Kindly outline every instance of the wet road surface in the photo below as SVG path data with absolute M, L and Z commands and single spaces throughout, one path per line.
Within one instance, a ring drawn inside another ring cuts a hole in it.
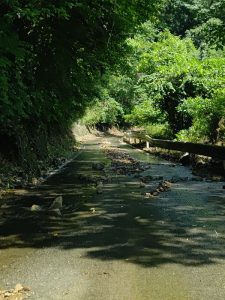
M 17 203 L 8 203 L 12 206 L 1 216 L 0 229 L 0 288 L 14 287 L 17 282 L 31 287 L 33 293 L 29 299 L 42 299 L 112 300 L 179 299 L 225 299 L 225 193 L 220 182 L 200 181 L 192 175 L 189 169 L 182 166 L 176 165 L 131 148 L 112 136 L 107 141 L 137 159 L 151 163 L 150 168 L 142 173 L 143 176 L 162 176 L 166 181 L 175 176 L 179 179 L 171 185 L 171 189 L 151 199 L 146 199 L 144 195 L 150 186 L 140 188 L 139 179 L 134 176 L 117 175 L 110 170 L 110 162 L 100 148 L 102 137 L 86 144 L 85 148 L 74 161 L 65 167 L 62 172 L 48 179 L 46 183 L 36 189 Z M 54 216 L 45 212 L 33 213 L 27 211 L 30 206 L 36 204 L 47 207 L 57 195 L 63 195 L 64 202 L 61 216 Z M 102 194 L 97 194 L 93 185 L 89 182 L 84 182 L 82 175 L 88 176 L 110 176 L 110 180 L 104 184 Z M 106 173 L 92 170 L 92 163 L 102 161 L 106 163 Z M 151 185 L 158 184 L 156 179 Z

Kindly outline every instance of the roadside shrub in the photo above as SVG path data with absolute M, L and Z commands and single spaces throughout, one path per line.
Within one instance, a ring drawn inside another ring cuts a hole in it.
M 168 123 L 163 123 L 165 124 L 151 124 L 146 126 L 146 133 L 152 137 L 152 138 L 161 139 L 172 139 L 173 135 L 173 134 Z
M 209 141 L 214 143 L 220 140 L 225 140 L 225 128 L 224 124 L 225 116 L 225 88 L 214 91 L 212 98 L 205 98 L 199 97 L 186 99 L 178 108 L 182 113 L 187 114 L 192 117 L 192 124 L 189 129 L 185 130 L 181 130 L 177 135 L 178 140 L 193 141 Z

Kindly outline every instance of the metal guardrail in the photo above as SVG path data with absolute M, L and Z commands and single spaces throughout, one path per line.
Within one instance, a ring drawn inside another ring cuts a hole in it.
M 138 144 L 141 142 L 146 142 L 146 148 L 153 147 L 157 147 L 171 150 L 175 150 L 183 152 L 188 152 L 190 153 L 202 155 L 219 159 L 225 161 L 225 147 L 221 146 L 196 143 L 186 142 L 179 142 L 168 140 L 154 139 L 142 132 L 139 132 L 131 131 L 124 134 L 124 141 L 128 142 L 129 143 Z

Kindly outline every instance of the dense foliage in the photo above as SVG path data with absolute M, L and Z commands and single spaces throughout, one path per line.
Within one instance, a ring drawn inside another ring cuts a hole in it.
M 48 141 L 51 136 L 67 130 L 72 122 L 82 116 L 87 106 L 103 94 L 101 86 L 102 75 L 108 70 L 121 63 L 125 51 L 124 40 L 133 30 L 135 26 L 147 18 L 153 18 L 153 14 L 158 10 L 160 3 L 156 1 L 138 0 L 129 1 L 103 0 L 79 1 L 75 0 L 57 1 L 25 1 L 15 0 L 9 1 L 3 0 L 0 4 L 0 107 L 1 111 L 0 118 L 0 137 L 7 143 L 11 143 L 11 148 L 17 149 L 19 155 L 24 160 L 30 151 L 39 158 L 43 158 L 48 153 Z M 110 100 L 109 106 L 114 106 L 114 102 Z
M 161 18 L 164 27 L 168 28 L 173 34 L 184 36 L 188 34 L 192 37 L 196 45 L 203 48 L 212 47 L 220 48 L 223 47 L 225 40 L 224 33 L 225 25 L 225 21 L 224 17 L 225 13 L 225 6 L 223 0 L 171 0 L 167 2 L 167 3 Z
M 214 142 L 219 138 L 218 133 L 220 121 L 224 116 L 224 111 L 225 103 L 224 98 L 225 76 L 225 56 L 223 51 L 211 51 L 210 55 L 201 60 L 200 55 L 200 51 L 196 49 L 192 41 L 188 38 L 182 39 L 166 31 L 158 35 L 157 41 L 149 43 L 149 48 L 140 54 L 138 67 L 138 71 L 144 74 L 137 82 L 136 94 L 135 97 L 142 101 L 134 107 L 127 119 L 141 125 L 151 123 L 168 124 L 174 135 L 178 133 L 177 137 L 187 140 L 197 140 L 202 139 Z
M 127 92 L 120 98 L 115 93 L 110 96 L 120 104 L 124 114 L 123 118 L 128 124 L 142 126 L 154 137 L 175 138 L 186 141 L 221 142 L 225 141 L 225 70 L 224 29 L 225 25 L 224 12 L 224 1 L 190 0 L 167 1 L 164 9 L 157 22 L 148 21 L 139 26 L 134 36 L 127 39 L 127 54 L 122 68 L 117 71 L 117 79 L 126 75 L 126 83 L 122 80 L 117 82 L 117 87 L 113 86 L 115 90 L 120 90 L 121 81 L 125 83 L 122 90 Z M 113 76 L 108 81 L 108 90 L 109 92 Z M 121 123 L 121 115 L 113 122 Z M 130 99 L 125 104 L 122 99 Z

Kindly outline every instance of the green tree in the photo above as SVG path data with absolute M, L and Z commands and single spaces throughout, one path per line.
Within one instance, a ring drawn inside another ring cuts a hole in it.
M 39 1 L 35 0 L 27 1 L 14 0 L 10 1 L 3 0 L 0 4 L 0 105 L 1 112 L 0 121 L 0 134 L 6 134 L 14 137 L 17 142 L 15 146 L 20 148 L 21 141 L 26 141 L 33 153 L 38 152 L 36 144 L 31 137 L 43 135 L 46 142 L 53 131 L 62 132 L 75 120 L 83 115 L 87 106 L 94 102 L 99 92 L 99 87 L 105 70 L 112 69 L 122 62 L 125 49 L 124 44 L 125 38 L 132 33 L 136 25 L 155 14 L 161 5 L 159 1 L 136 0 L 132 1 L 101 0 L 83 1 L 72 0 L 60 1 Z

